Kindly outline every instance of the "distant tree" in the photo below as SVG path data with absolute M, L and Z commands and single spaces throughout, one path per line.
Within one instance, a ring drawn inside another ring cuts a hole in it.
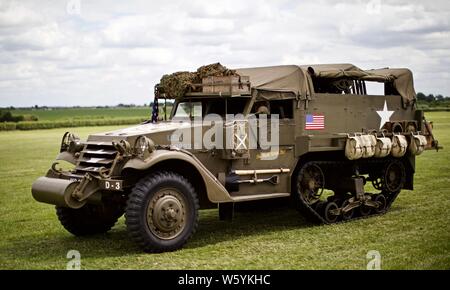
M 419 102 L 420 101 L 425 101 L 426 99 L 426 95 L 421 92 L 418 92 L 416 96 Z
M 20 115 L 21 116 L 13 116 L 10 111 L 5 111 L 7 112 L 2 112 L 0 115 L 0 122 L 17 122 L 22 121 L 24 120 L 24 116 Z
M 12 118 L 12 116 L 11 112 L 7 111 L 6 112 L 2 112 L 0 116 L 0 122 L 10 122 Z
M 444 97 L 440 94 L 435 96 L 435 100 L 439 102 L 444 100 Z
M 426 98 L 426 101 L 428 102 L 432 102 L 436 99 L 435 98 L 433 94 L 429 94 Z
M 116 106 L 118 107 L 122 107 L 129 108 L 136 107 L 136 105 L 134 104 L 126 104 L 120 103 Z

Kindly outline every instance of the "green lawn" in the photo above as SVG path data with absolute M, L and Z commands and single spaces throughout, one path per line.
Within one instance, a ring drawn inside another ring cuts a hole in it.
M 57 153 L 60 139 L 65 129 L 29 131 L 0 132 L 0 269 L 66 269 L 66 253 L 73 248 L 81 252 L 82 269 L 291 269 L 365 269 L 367 264 L 366 253 L 371 250 L 378 250 L 382 256 L 382 269 L 450 269 L 450 222 L 448 214 L 450 203 L 450 113 L 427 113 L 427 119 L 435 121 L 435 135 L 446 149 L 440 152 L 428 151 L 417 158 L 417 171 L 414 191 L 404 191 L 394 204 L 390 212 L 383 216 L 328 226 L 315 226 L 308 223 L 292 208 L 280 208 L 238 213 L 232 223 L 219 221 L 216 210 L 201 211 L 199 230 L 183 249 L 172 253 L 152 254 L 142 253 L 128 237 L 123 218 L 108 234 L 79 239 L 66 232 L 58 222 L 52 206 L 35 202 L 31 197 L 30 186 L 34 179 L 46 172 Z M 113 127 L 91 127 L 72 129 L 83 138 L 89 133 L 109 130 Z

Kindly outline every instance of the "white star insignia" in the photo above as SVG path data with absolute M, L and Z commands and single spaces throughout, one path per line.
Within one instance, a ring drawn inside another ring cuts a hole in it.
M 390 118 L 394 112 L 395 111 L 389 111 L 387 107 L 387 103 L 385 99 L 384 106 L 384 107 L 382 111 L 377 111 L 377 112 L 381 119 L 380 126 L 380 130 L 384 125 L 385 123 L 390 121 Z

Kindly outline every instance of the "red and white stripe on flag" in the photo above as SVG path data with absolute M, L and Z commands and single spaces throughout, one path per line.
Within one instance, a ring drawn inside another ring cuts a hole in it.
M 305 130 L 321 130 L 325 129 L 325 119 L 324 115 L 314 115 L 308 114 L 306 115 Z

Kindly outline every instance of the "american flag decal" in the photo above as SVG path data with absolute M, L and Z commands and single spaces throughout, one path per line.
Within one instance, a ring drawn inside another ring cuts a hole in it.
M 308 114 L 306 115 L 305 130 L 321 130 L 325 129 L 325 119 L 323 115 L 314 115 Z

